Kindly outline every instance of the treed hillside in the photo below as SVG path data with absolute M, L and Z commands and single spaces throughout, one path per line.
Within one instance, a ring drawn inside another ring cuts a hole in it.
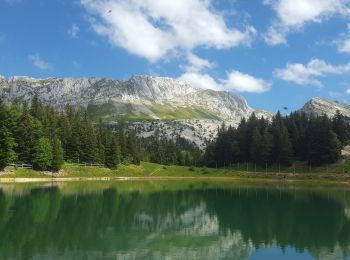
M 205 151 L 201 150 L 194 144 L 176 134 L 171 138 L 158 129 L 155 134 L 145 138 L 138 136 L 137 132 L 121 121 L 112 125 L 106 124 L 101 121 L 94 123 L 89 119 L 86 109 L 75 109 L 69 106 L 62 110 L 55 110 L 52 106 L 44 105 L 36 95 L 30 104 L 14 102 L 8 105 L 0 99 L 0 171 L 8 165 L 22 163 L 33 165 L 34 169 L 58 171 L 62 166 L 64 162 L 77 163 L 100 164 L 110 168 L 117 168 L 119 164 L 138 164 L 143 161 L 165 164 L 196 166 L 223 167 L 236 163 L 252 163 L 266 167 L 273 164 L 284 165 L 291 165 L 294 160 L 306 161 L 313 165 L 321 165 L 335 162 L 340 159 L 342 146 L 346 143 L 350 136 L 350 127 L 345 118 L 338 112 L 332 120 L 326 116 L 309 116 L 301 112 L 296 112 L 284 118 L 278 113 L 271 121 L 263 118 L 259 118 L 253 113 L 248 120 L 242 119 L 237 128 L 222 126 L 218 131 L 218 135 L 212 142 L 208 143 Z
M 308 116 L 304 113 L 298 112 L 293 113 L 283 118 L 278 112 L 271 122 L 263 118 L 259 119 L 253 114 L 248 120 L 242 119 L 237 129 L 223 125 L 219 131 L 216 139 L 208 145 L 205 153 L 204 160 L 209 167 L 220 167 L 227 166 L 233 163 L 254 163 L 261 166 L 267 166 L 273 164 L 290 165 L 296 160 L 306 161 L 313 165 L 319 165 L 333 163 L 340 159 L 342 147 L 350 137 L 350 127 L 345 118 L 338 112 L 332 120 L 325 115 L 321 116 L 316 116 L 312 115 Z
M 85 109 L 74 109 L 68 105 L 63 111 L 57 111 L 53 107 L 45 105 L 35 96 L 30 106 L 16 102 L 8 106 L 0 99 L 0 171 L 12 163 L 24 163 L 33 165 L 34 169 L 41 170 L 59 170 L 64 162 L 102 164 L 110 168 L 116 168 L 120 163 L 127 164 L 131 163 L 139 164 L 141 160 L 157 162 L 165 164 L 176 164 L 191 165 L 193 158 L 200 158 L 201 152 L 186 140 L 177 136 L 174 140 L 170 140 L 157 134 L 153 137 L 147 138 L 138 138 L 135 131 L 129 129 L 120 121 L 117 127 L 100 122 L 94 125 L 89 119 Z

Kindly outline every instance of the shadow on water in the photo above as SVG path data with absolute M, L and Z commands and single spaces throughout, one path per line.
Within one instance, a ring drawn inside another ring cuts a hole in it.
M 350 255 L 350 217 L 348 205 L 349 189 L 304 189 L 245 186 L 241 185 L 211 185 L 207 183 L 181 183 L 185 188 L 167 189 L 168 183 L 149 184 L 153 187 L 149 189 L 146 183 L 131 183 L 105 184 L 97 189 L 69 187 L 68 183 L 64 188 L 55 186 L 25 188 L 16 193 L 3 186 L 0 195 L 0 259 L 163 259 L 167 257 L 173 259 L 248 259 L 253 253 L 265 248 L 276 247 L 287 255 L 291 247 L 294 252 L 305 252 L 317 259 L 341 259 Z

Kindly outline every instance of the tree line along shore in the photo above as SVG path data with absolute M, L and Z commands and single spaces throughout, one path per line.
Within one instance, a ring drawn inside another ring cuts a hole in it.
M 12 164 L 13 166 L 24 164 L 30 165 L 33 169 L 25 172 L 44 171 L 59 172 L 62 168 L 66 170 L 72 168 L 64 164 L 76 164 L 97 165 L 118 173 L 128 165 L 138 165 L 142 162 L 147 162 L 164 165 L 173 165 L 186 166 L 182 169 L 205 169 L 199 171 L 205 172 L 212 168 L 221 168 L 239 172 L 279 172 L 287 171 L 291 173 L 318 171 L 332 173 L 332 169 L 342 168 L 342 173 L 346 173 L 348 168 L 341 156 L 341 150 L 348 142 L 350 135 L 350 127 L 347 119 L 338 112 L 332 119 L 325 116 L 308 116 L 303 113 L 294 112 L 287 116 L 282 116 L 278 113 L 270 120 L 258 118 L 253 113 L 249 119 L 242 119 L 237 128 L 227 127 L 223 124 L 218 131 L 217 137 L 208 142 L 204 151 L 199 149 L 194 143 L 175 135 L 170 138 L 157 128 L 153 135 L 147 138 L 140 137 L 135 129 L 128 127 L 128 123 L 121 121 L 114 125 L 106 124 L 102 119 L 97 122 L 90 119 L 85 109 L 78 109 L 68 106 L 63 109 L 57 110 L 52 106 L 43 104 L 38 97 L 34 96 L 31 104 L 21 103 L 16 101 L 9 104 L 0 99 L 0 171 Z M 24 168 L 15 170 L 24 172 Z M 92 167 L 85 167 L 86 171 Z

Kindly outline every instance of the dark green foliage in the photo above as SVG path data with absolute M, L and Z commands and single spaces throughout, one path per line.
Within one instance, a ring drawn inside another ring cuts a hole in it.
M 15 154 L 13 150 L 15 144 L 10 131 L 9 128 L 9 118 L 8 116 L 6 107 L 4 105 L 2 100 L 0 98 L 0 170 L 3 170 L 11 161 L 12 163 L 15 158 Z
M 310 163 L 317 165 L 327 163 L 331 163 L 335 162 L 340 159 L 341 151 L 341 144 L 337 136 L 332 129 L 331 123 L 327 117 L 323 116 L 324 117 L 311 117 L 309 123 L 306 133 L 306 141 L 308 157 L 307 158 Z
M 263 166 L 270 164 L 284 165 L 288 166 L 292 164 L 294 159 L 306 160 L 313 164 L 317 165 L 329 163 L 333 163 L 340 159 L 341 153 L 341 144 L 345 144 L 349 140 L 350 127 L 345 118 L 338 112 L 336 116 L 331 120 L 326 116 L 318 117 L 312 116 L 308 117 L 302 113 L 293 113 L 283 118 L 278 112 L 271 123 L 264 119 L 257 119 L 254 114 L 247 120 L 243 119 L 237 129 L 228 128 L 228 129 L 223 128 L 219 130 L 218 135 L 214 141 L 208 144 L 204 156 L 204 164 L 211 167 L 223 167 L 233 163 L 246 163 L 248 162 Z
M 347 121 L 347 119 L 337 110 L 336 114 L 332 121 L 332 128 L 341 143 L 344 144 L 350 137 L 350 133 Z
M 117 168 L 118 164 L 120 164 L 121 154 L 120 147 L 118 143 L 117 138 L 116 136 L 112 136 L 110 141 L 108 145 L 107 143 L 106 156 L 106 166 L 113 169 L 116 168 Z
M 143 147 L 143 144 L 134 131 L 130 131 L 126 125 L 122 123 L 118 125 L 118 132 L 112 127 L 102 123 L 95 125 L 87 118 L 86 111 L 67 106 L 65 111 L 57 111 L 53 107 L 42 104 L 38 97 L 34 96 L 29 109 L 26 103 L 22 105 L 15 102 L 9 106 L 4 105 L 0 100 L 0 170 L 10 163 L 22 163 L 33 164 L 36 169 L 43 170 L 50 170 L 59 171 L 63 165 L 65 161 L 76 163 L 94 163 L 104 164 L 114 168 L 121 163 L 133 163 L 138 164 L 142 160 L 146 159 L 148 154 Z
M 30 115 L 27 105 L 24 105 L 22 114 L 18 119 L 16 131 L 14 135 L 17 144 L 16 151 L 21 162 L 30 164 L 33 163 L 33 156 L 35 152 L 35 147 L 39 139 L 42 135 L 42 126 L 41 122 L 37 119 Z
M 168 164 L 191 165 L 198 165 L 202 164 L 202 157 L 203 153 L 195 144 L 191 143 L 187 140 L 178 136 L 171 139 L 165 136 L 160 136 L 160 131 L 156 128 L 154 136 L 142 140 L 143 145 L 144 149 L 143 151 L 148 153 L 148 157 L 143 155 L 144 160 L 149 159 L 151 162 L 163 164 Z
M 34 117 L 40 120 L 42 120 L 44 116 L 44 108 L 42 103 L 39 98 L 37 94 L 35 94 L 32 100 L 30 110 L 30 114 Z
M 132 158 L 132 163 L 136 164 L 140 164 L 141 158 L 140 152 L 141 148 L 135 131 L 134 130 L 130 130 L 127 136 L 127 140 L 126 144 L 127 152 L 128 156 Z
M 272 123 L 270 127 L 270 131 L 272 135 L 272 151 L 271 158 L 272 162 L 276 162 L 276 163 L 285 165 L 289 165 L 292 163 L 293 159 L 293 152 L 291 142 L 289 136 L 289 134 L 284 121 L 279 112 L 276 115 L 273 119 Z
M 180 151 L 178 155 L 178 162 L 179 164 L 184 166 L 188 166 L 192 165 L 193 159 L 190 152 L 188 151 L 182 150 L 184 151 Z
M 0 122 L 0 171 L 4 169 L 9 163 L 13 162 L 14 157 L 14 153 L 13 149 L 14 143 L 13 138 L 12 138 L 10 133 L 6 127 Z
M 171 138 L 162 130 L 155 129 L 155 134 L 147 138 L 139 138 L 135 129 L 124 121 L 113 126 L 105 124 L 101 121 L 97 124 L 91 123 L 84 109 L 77 109 L 67 106 L 64 111 L 57 111 L 53 107 L 44 105 L 35 95 L 30 106 L 16 102 L 8 106 L 0 101 L 0 170 L 10 163 L 24 163 L 33 164 L 36 169 L 58 171 L 65 161 L 75 163 L 96 163 L 103 164 L 111 168 L 115 168 L 120 164 L 126 164 L 130 163 L 139 164 L 141 160 L 164 164 L 176 164 L 192 166 L 229 167 L 237 163 L 254 163 L 261 166 L 272 164 L 290 165 L 294 159 L 306 160 L 313 164 L 333 163 L 340 158 L 341 144 L 345 145 L 350 136 L 348 121 L 338 112 L 332 120 L 326 117 L 308 117 L 304 114 L 294 113 L 283 118 L 278 112 L 271 122 L 263 118 L 259 119 L 253 113 L 248 120 L 243 118 L 237 129 L 222 125 L 215 140 L 207 143 L 205 153 L 193 143 L 174 134 Z
M 52 139 L 52 160 L 51 169 L 54 171 L 59 171 L 62 167 L 64 163 L 64 152 L 63 150 L 61 141 L 57 137 L 54 137 L 53 141 Z
M 265 130 L 262 135 L 258 129 L 259 128 L 255 128 L 253 132 L 250 153 L 252 158 L 255 158 L 255 162 L 259 165 L 264 165 L 270 161 L 271 157 L 271 137 L 268 131 L 266 130 Z
M 36 146 L 35 147 L 34 153 L 33 162 L 34 169 L 41 170 L 50 170 L 52 165 L 53 157 L 52 147 L 49 139 L 47 138 L 40 138 Z

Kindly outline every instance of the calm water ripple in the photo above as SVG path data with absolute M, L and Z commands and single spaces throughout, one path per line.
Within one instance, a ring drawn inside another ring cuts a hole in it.
M 350 259 L 350 187 L 325 187 L 321 188 L 309 187 L 241 184 L 224 182 L 202 182 L 172 181 L 142 182 L 38 184 L 8 184 L 0 186 L 0 259 L 179 259 Z

